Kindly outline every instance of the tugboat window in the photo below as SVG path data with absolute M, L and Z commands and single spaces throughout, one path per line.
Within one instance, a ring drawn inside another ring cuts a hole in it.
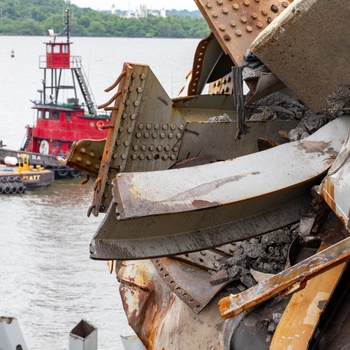
M 60 45 L 54 45 L 53 48 L 53 52 L 56 53 L 60 53 Z
M 59 120 L 59 112 L 55 111 L 57 112 L 53 112 L 52 115 L 52 120 Z
M 51 45 L 47 45 L 47 53 L 51 53 L 52 52 L 52 48 Z
M 69 121 L 71 120 L 71 113 L 66 113 L 66 120 Z
M 62 48 L 62 52 L 64 53 L 68 53 L 68 45 L 63 45 Z
M 51 119 L 50 118 L 50 112 L 49 111 L 45 111 L 44 119 L 47 120 Z
M 43 118 L 42 113 L 41 109 L 40 111 L 39 109 L 38 112 L 37 119 L 42 119 Z

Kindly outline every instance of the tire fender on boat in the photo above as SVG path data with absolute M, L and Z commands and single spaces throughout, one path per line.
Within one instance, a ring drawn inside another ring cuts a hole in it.
M 11 192 L 11 188 L 7 182 L 4 187 L 4 192 L 5 194 L 9 194 Z
M 67 177 L 69 174 L 69 168 L 66 166 L 58 166 L 57 171 L 58 176 L 60 176 L 62 178 Z

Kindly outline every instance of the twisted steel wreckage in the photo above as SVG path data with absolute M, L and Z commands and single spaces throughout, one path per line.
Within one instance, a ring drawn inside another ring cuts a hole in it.
M 121 75 L 107 91 L 117 90 L 111 100 L 101 107 L 112 113 L 107 140 L 82 140 L 74 144 L 65 163 L 96 178 L 93 202 L 87 214 L 107 213 L 90 244 L 91 258 L 110 261 L 111 272 L 115 269 L 128 322 L 148 349 L 341 349 L 350 345 L 349 319 L 350 303 L 348 262 L 350 257 L 349 219 L 350 205 L 350 119 L 348 115 L 350 95 L 349 2 L 341 0 L 194 0 L 213 32 L 200 42 L 194 56 L 193 68 L 179 97 L 170 99 L 148 65 L 125 63 Z

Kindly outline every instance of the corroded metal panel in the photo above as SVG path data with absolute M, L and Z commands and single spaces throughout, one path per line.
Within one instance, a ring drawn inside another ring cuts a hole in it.
M 266 0 L 195 0 L 196 4 L 209 25 L 226 54 L 228 54 L 237 66 L 241 66 L 246 52 L 250 45 L 254 40 L 272 21 L 275 18 L 288 7 L 292 0 L 283 1 L 279 0 L 274 1 Z
M 349 132 L 350 118 L 338 118 L 304 140 L 279 146 L 265 151 L 228 161 L 187 168 L 157 172 L 135 173 L 120 173 L 114 181 L 115 186 L 113 193 L 115 203 L 110 207 L 109 212 L 92 241 L 90 249 L 92 259 L 133 259 L 171 255 L 204 249 L 255 236 L 299 220 L 309 201 L 302 195 L 309 194 L 311 186 L 317 183 L 333 162 Z
M 347 1 L 339 0 L 297 0 L 292 4 L 257 37 L 250 48 L 269 69 L 307 105 L 315 112 L 321 111 L 325 109 L 333 109 L 342 108 L 349 101 L 350 69 L 350 51 L 348 43 L 350 39 L 347 20 L 342 20 L 350 17 L 350 7 Z

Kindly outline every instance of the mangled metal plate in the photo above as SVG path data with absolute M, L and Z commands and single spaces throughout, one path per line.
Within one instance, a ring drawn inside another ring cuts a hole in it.
M 120 173 L 114 181 L 115 187 L 113 191 L 114 202 L 92 241 L 90 248 L 91 257 L 97 259 L 134 259 L 172 255 L 209 248 L 230 242 L 249 238 L 278 228 L 299 220 L 302 213 L 309 204 L 307 197 L 310 189 L 330 167 L 338 153 L 350 129 L 350 118 L 338 118 L 304 140 L 283 145 L 258 153 L 223 162 L 188 168 L 157 172 L 135 173 Z
M 276 142 L 284 142 L 278 132 L 282 130 L 287 132 L 297 125 L 296 121 L 253 122 L 248 123 L 251 128 L 251 133 L 241 142 L 235 142 L 233 136 L 237 128 L 235 107 L 231 96 L 200 96 L 170 99 L 151 70 L 148 66 L 125 63 L 122 74 L 111 88 L 118 87 L 114 96 L 103 107 L 112 110 L 112 114 L 108 137 L 101 148 L 101 143 L 96 144 L 90 140 L 77 142 L 72 149 L 67 159 L 67 164 L 93 176 L 97 176 L 94 198 L 90 210 L 95 216 L 100 212 L 106 212 L 111 202 L 111 181 L 120 172 L 131 171 L 135 172 L 144 171 L 165 170 L 171 168 L 177 163 L 195 157 L 210 157 L 218 160 L 222 160 L 257 151 L 257 145 L 256 140 L 260 137 L 267 137 Z
M 288 7 L 292 0 L 283 1 L 279 0 L 274 1 L 264 0 L 195 0 L 196 4 L 212 30 L 224 51 L 224 52 L 230 56 L 237 67 L 242 65 L 246 52 L 250 45 L 259 34 L 281 13 Z
M 319 193 L 336 214 L 343 222 L 346 228 L 350 231 L 350 134 L 347 140 L 325 178 L 322 182 L 318 190 Z
M 350 50 L 347 44 L 350 40 L 350 34 L 347 21 L 340 18 L 350 18 L 350 8 L 347 1 L 339 0 L 296 0 L 262 32 L 250 46 L 250 50 L 288 87 L 310 108 L 315 112 L 331 109 L 336 109 L 344 107 L 350 99 L 349 91 L 350 81 L 350 62 L 347 58 L 350 54 Z

